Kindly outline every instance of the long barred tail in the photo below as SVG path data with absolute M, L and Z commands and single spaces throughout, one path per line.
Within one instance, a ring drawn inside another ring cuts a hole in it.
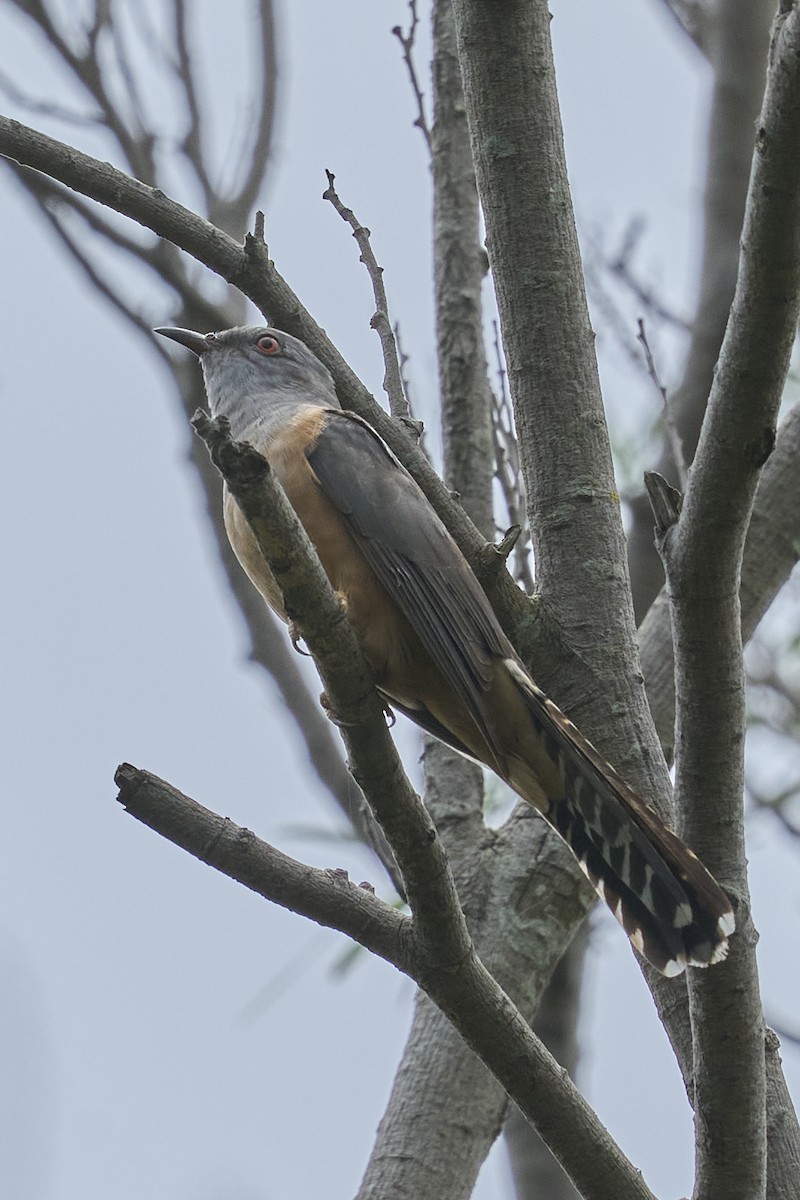
M 585 873 L 625 930 L 634 946 L 650 963 L 667 976 L 679 975 L 687 965 L 703 967 L 723 960 L 728 952 L 728 939 L 736 927 L 729 898 L 693 852 L 672 833 L 516 663 L 512 673 L 523 695 L 549 758 L 557 766 L 564 793 L 552 803 L 547 815 L 570 847 Z

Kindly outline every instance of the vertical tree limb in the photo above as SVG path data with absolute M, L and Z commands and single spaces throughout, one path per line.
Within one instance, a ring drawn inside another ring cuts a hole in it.
M 760 119 L 745 219 L 737 287 L 689 485 L 678 525 L 664 533 L 662 548 L 672 601 L 677 703 L 676 795 L 686 838 L 738 900 L 738 930 L 728 963 L 702 976 L 691 972 L 688 983 L 695 1047 L 694 1094 L 697 1162 L 696 1195 L 708 1200 L 757 1200 L 766 1190 L 766 1146 L 764 1034 L 747 885 L 743 819 L 744 679 L 739 591 L 743 550 L 760 470 L 773 447 L 777 415 L 800 311 L 800 18 L 797 3 L 784 3 L 774 29 L 766 94 Z
M 697 301 L 681 382 L 670 399 L 670 408 L 683 444 L 685 461 L 692 461 L 735 288 L 741 231 L 755 136 L 755 124 L 763 96 L 770 23 L 776 11 L 776 0 L 715 0 L 676 7 L 695 12 L 692 28 L 702 32 L 702 48 L 714 73 L 708 129 L 703 208 L 703 235 Z M 629 556 L 636 613 L 641 621 L 662 585 L 663 571 L 653 542 L 651 513 L 645 494 L 631 504 L 632 524 L 629 534 Z M 668 446 L 655 468 L 673 482 L 677 482 Z
M 550 39 L 550 17 L 544 0 L 498 0 L 490 6 L 477 0 L 453 0 L 471 142 L 515 410 L 544 619 L 552 620 L 577 657 L 566 671 L 553 668 L 555 698 L 624 774 L 657 804 L 667 802 L 669 790 L 638 673 L 619 499 L 615 487 L 568 185 Z M 550 691 L 552 679 L 545 663 L 543 685 Z

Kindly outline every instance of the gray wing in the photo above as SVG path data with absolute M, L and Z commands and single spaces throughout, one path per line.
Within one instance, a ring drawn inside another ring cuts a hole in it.
M 414 480 L 368 424 L 352 414 L 333 412 L 307 457 L 323 491 L 343 516 L 364 557 L 417 633 L 424 647 L 498 755 L 502 757 L 487 696 L 496 659 L 515 655 L 484 593 L 461 552 Z

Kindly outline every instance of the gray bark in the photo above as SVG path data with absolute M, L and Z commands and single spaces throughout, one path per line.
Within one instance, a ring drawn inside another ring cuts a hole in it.
M 776 0 L 711 0 L 695 7 L 702 11 L 702 45 L 714 75 L 708 131 L 703 208 L 703 235 L 696 308 L 681 382 L 668 402 L 682 443 L 685 462 L 692 462 L 735 289 L 740 237 L 755 137 L 755 124 L 763 97 L 770 24 L 776 12 Z M 637 620 L 642 620 L 663 584 L 663 570 L 653 541 L 651 512 L 647 498 L 643 493 L 632 504 L 632 523 L 629 535 L 629 559 Z M 678 486 L 677 471 L 667 445 L 656 469 Z

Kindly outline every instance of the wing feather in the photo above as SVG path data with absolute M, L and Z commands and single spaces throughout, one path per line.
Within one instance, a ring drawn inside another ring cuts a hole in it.
M 514 653 L 466 560 L 412 477 L 368 424 L 352 414 L 333 411 L 307 457 L 323 491 L 340 512 L 363 555 L 416 632 L 429 655 L 487 739 L 500 760 L 503 756 L 487 697 L 496 661 Z

